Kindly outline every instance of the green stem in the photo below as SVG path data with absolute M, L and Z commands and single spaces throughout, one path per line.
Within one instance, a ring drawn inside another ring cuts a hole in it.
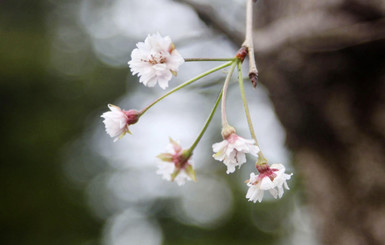
M 223 88 L 223 96 L 221 105 L 222 123 L 222 128 L 224 128 L 228 126 L 229 125 L 227 119 L 226 113 L 225 104 L 229 82 L 234 71 L 235 67 L 238 64 L 236 63 L 238 62 L 234 61 L 230 69 L 230 70 L 227 75 Z
M 157 103 L 169 95 L 192 83 L 200 79 L 201 78 L 206 76 L 214 72 L 229 66 L 235 62 L 231 61 L 214 68 L 199 75 L 184 83 L 173 89 L 157 99 L 142 110 L 139 113 L 141 117 L 147 110 L 148 110 Z
M 243 78 L 242 73 L 241 64 L 240 60 L 237 61 L 238 69 L 238 77 L 240 88 L 242 99 L 246 115 L 249 129 L 251 136 L 255 142 L 255 146 L 256 145 L 260 148 L 254 129 L 251 118 L 247 101 L 244 88 Z M 263 155 L 262 151 L 260 150 L 258 154 L 259 156 L 257 164 L 262 164 L 267 162 L 266 158 Z
M 203 61 L 233 61 L 236 59 L 234 58 L 184 58 L 185 62 Z
M 219 95 L 215 104 L 210 114 L 205 123 L 205 124 L 200 133 L 192 145 L 188 150 L 191 154 L 199 142 L 206 130 L 208 126 L 211 121 L 214 114 L 218 106 L 223 94 L 223 90 L 222 90 Z

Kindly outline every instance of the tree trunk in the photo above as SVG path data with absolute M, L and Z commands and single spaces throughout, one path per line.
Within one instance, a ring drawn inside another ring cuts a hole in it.
M 353 245 L 370 244 L 385 244 L 385 71 L 385 5 L 380 1 L 343 1 L 331 0 L 327 1 L 311 0 L 307 1 L 293 0 L 278 1 L 274 0 L 264 1 L 260 0 L 255 6 L 255 49 L 260 81 L 268 89 L 277 114 L 287 133 L 287 144 L 294 154 L 298 171 L 304 179 L 307 196 L 319 238 L 325 244 Z M 216 8 L 198 4 L 194 1 L 184 1 L 194 7 L 203 19 L 229 36 L 239 46 L 244 37 L 233 31 L 235 25 L 229 24 L 225 25 L 227 16 L 220 16 Z M 237 22 L 245 21 L 239 18 Z

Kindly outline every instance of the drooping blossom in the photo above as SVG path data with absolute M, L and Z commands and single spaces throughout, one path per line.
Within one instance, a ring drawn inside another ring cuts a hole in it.
M 108 135 L 113 138 L 115 137 L 114 142 L 123 137 L 127 133 L 131 133 L 129 130 L 129 125 L 134 124 L 139 120 L 140 115 L 138 111 L 134 110 L 123 110 L 119 107 L 111 104 L 108 105 L 110 111 L 104 113 L 100 116 L 105 119 L 102 121 L 105 125 L 105 129 Z
M 167 148 L 167 152 L 158 155 L 157 157 L 162 160 L 158 165 L 158 169 L 156 173 L 162 175 L 163 179 L 170 181 L 175 181 L 179 186 L 184 185 L 186 181 L 196 181 L 195 172 L 193 168 L 193 164 L 191 158 L 192 153 L 186 150 L 182 150 L 182 149 L 178 142 L 175 141 L 170 138 L 170 142 Z
M 176 76 L 179 66 L 184 63 L 184 59 L 175 48 L 169 36 L 163 37 L 158 33 L 152 35 L 148 35 L 144 42 L 137 43 L 137 48 L 132 51 L 131 55 L 131 59 L 128 63 L 134 76 L 136 74 L 140 77 L 139 82 L 149 87 L 153 87 L 158 83 L 161 88 L 164 89 L 168 87 L 168 83 L 174 74 Z
M 258 176 L 253 173 L 250 174 L 250 179 L 246 182 L 249 187 L 247 192 L 246 197 L 247 198 L 255 203 L 256 201 L 261 202 L 264 195 L 264 191 L 268 191 L 272 194 L 274 198 L 281 198 L 284 192 L 283 186 L 289 191 L 289 188 L 286 181 L 290 179 L 293 174 L 289 174 L 285 173 L 285 167 L 281 164 L 272 164 L 270 167 L 266 164 L 262 165 L 256 167 L 260 173 Z
M 222 161 L 227 167 L 227 174 L 234 172 L 236 167 L 240 167 L 244 163 L 246 162 L 246 158 L 245 154 L 249 153 L 257 157 L 259 151 L 259 147 L 254 144 L 254 140 L 248 140 L 241 137 L 236 134 L 235 130 L 229 134 L 223 134 L 225 139 L 218 143 L 213 144 L 212 148 L 215 153 L 213 156 L 215 160 Z

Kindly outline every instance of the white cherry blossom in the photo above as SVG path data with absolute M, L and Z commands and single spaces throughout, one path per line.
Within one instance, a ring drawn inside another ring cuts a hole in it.
M 281 198 L 284 192 L 283 187 L 289 190 L 289 188 L 286 181 L 290 179 L 293 174 L 285 174 L 285 167 L 281 164 L 273 164 L 269 167 L 266 163 L 266 166 L 260 167 L 258 169 L 260 173 L 258 176 L 253 173 L 250 174 L 250 178 L 247 183 L 247 186 L 249 186 L 246 196 L 250 201 L 257 202 L 261 202 L 264 195 L 264 191 L 268 191 L 272 194 L 274 198 Z
M 123 137 L 126 133 L 130 133 L 129 129 L 129 125 L 133 124 L 137 122 L 139 118 L 139 112 L 135 110 L 130 110 L 126 111 L 117 106 L 109 104 L 108 106 L 110 110 L 110 111 L 106 112 L 101 115 L 102 118 L 104 118 L 103 122 L 105 125 L 105 129 L 108 135 L 113 138 L 116 137 L 113 142 L 116 142 L 119 138 Z
M 233 133 L 224 140 L 218 143 L 213 144 L 212 148 L 215 153 L 213 156 L 215 160 L 222 161 L 227 167 L 227 174 L 234 172 L 236 167 L 240 167 L 244 163 L 246 162 L 246 158 L 245 153 L 249 153 L 257 157 L 259 151 L 259 147 L 254 144 L 254 140 L 248 140 L 241 137 L 234 133 Z
M 171 79 L 172 75 L 176 75 L 180 65 L 184 63 L 184 59 L 175 48 L 169 36 L 163 37 L 158 33 L 152 35 L 148 35 L 144 42 L 137 43 L 137 48 L 132 51 L 131 56 L 131 61 L 128 62 L 132 73 L 140 77 L 139 82 L 149 87 L 153 87 L 158 83 L 161 88 L 164 89 L 168 87 L 168 83 Z
M 175 181 L 179 186 L 183 185 L 188 181 L 196 181 L 195 174 L 193 167 L 193 163 L 191 159 L 191 153 L 186 153 L 186 151 L 183 151 L 179 143 L 171 139 L 170 138 L 170 142 L 167 148 L 167 152 L 157 155 L 162 161 L 158 163 L 158 169 L 156 173 L 163 176 L 161 177 L 168 181 Z

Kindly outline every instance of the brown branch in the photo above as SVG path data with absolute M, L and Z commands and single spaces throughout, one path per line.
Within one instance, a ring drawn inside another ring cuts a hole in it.
M 253 41 L 254 39 L 254 51 L 262 55 L 268 55 L 277 51 L 287 44 L 296 45 L 309 51 L 322 51 L 339 49 L 385 38 L 385 30 L 383 27 L 385 24 L 385 18 L 364 22 L 358 22 L 347 16 L 342 14 L 337 14 L 330 10 L 330 5 L 319 9 L 309 10 L 293 16 L 283 17 L 276 20 L 267 26 L 254 30 Z M 176 0 L 185 3 L 192 7 L 198 14 L 202 20 L 209 24 L 216 30 L 224 34 L 232 40 L 236 45 L 240 45 L 243 41 L 241 37 L 245 35 L 244 30 L 240 30 L 234 31 L 233 27 L 228 25 L 224 25 L 226 16 L 221 16 L 208 4 L 199 4 L 192 0 Z

